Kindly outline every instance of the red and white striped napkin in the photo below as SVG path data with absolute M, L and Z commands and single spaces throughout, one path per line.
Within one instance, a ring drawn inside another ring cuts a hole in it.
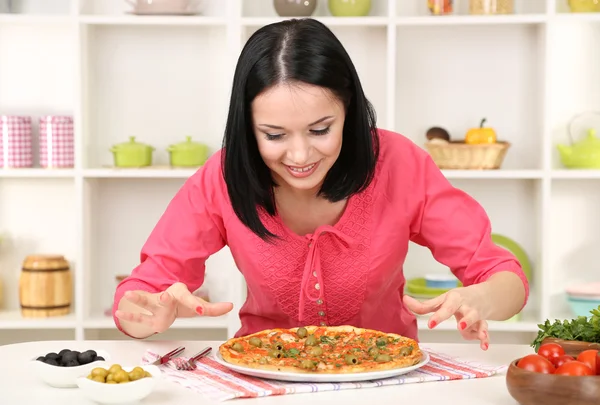
M 177 364 L 188 359 L 184 357 L 177 358 L 166 363 L 160 367 L 166 380 L 174 382 L 217 401 L 224 401 L 239 398 L 249 398 L 290 394 L 365 388 L 372 388 L 385 386 L 438 381 L 483 378 L 492 376 L 503 370 L 506 366 L 495 367 L 452 357 L 423 348 L 430 356 L 430 362 L 422 367 L 409 373 L 396 377 L 371 381 L 340 383 L 300 383 L 270 380 L 244 375 L 228 369 L 213 359 L 211 354 L 196 362 L 196 368 L 192 371 L 181 371 L 176 369 Z M 143 357 L 143 363 L 149 363 L 158 359 L 159 355 L 148 350 Z

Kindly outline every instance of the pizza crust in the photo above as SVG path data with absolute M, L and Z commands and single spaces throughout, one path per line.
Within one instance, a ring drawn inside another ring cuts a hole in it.
M 302 345 L 302 350 L 306 350 L 303 345 L 306 338 L 296 340 L 299 327 L 287 329 L 270 329 L 261 331 L 241 337 L 229 339 L 219 347 L 219 352 L 225 362 L 248 368 L 269 371 L 304 374 L 339 374 L 362 373 L 406 368 L 417 364 L 423 359 L 423 354 L 418 344 L 415 340 L 396 334 L 388 333 L 345 325 L 323 327 L 314 325 L 305 327 L 308 336 L 313 335 L 317 330 L 325 331 L 325 335 L 339 335 L 342 342 L 350 336 L 357 335 L 373 335 L 377 338 L 395 339 L 395 346 L 412 346 L 412 353 L 402 356 L 394 352 L 391 361 L 383 362 L 370 361 L 353 365 L 344 363 L 337 367 L 331 362 L 327 364 L 331 357 L 323 356 L 314 369 L 304 369 L 299 366 L 286 364 L 286 359 L 278 359 L 269 357 L 265 353 L 266 348 L 258 348 L 247 345 L 251 338 L 259 338 L 263 341 L 277 334 L 284 345 Z M 237 343 L 248 347 L 249 351 L 237 352 L 231 348 Z M 268 363 L 263 365 L 257 361 L 262 357 L 268 357 Z M 369 350 L 366 344 L 359 348 L 365 352 Z

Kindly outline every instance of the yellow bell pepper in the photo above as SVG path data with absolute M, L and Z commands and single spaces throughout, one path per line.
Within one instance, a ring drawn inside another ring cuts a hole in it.
M 470 144 L 485 144 L 496 143 L 497 139 L 496 133 L 494 129 L 489 127 L 484 127 L 484 125 L 486 118 L 481 119 L 480 128 L 473 128 L 469 129 L 465 137 L 465 143 Z

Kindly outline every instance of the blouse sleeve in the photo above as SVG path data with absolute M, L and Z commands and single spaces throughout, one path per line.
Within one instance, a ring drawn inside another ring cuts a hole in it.
M 466 193 L 452 186 L 432 160 L 425 152 L 418 169 L 420 173 L 415 177 L 421 200 L 412 226 L 411 241 L 430 249 L 435 259 L 448 267 L 465 286 L 483 282 L 496 273 L 503 271 L 513 272 L 522 280 L 526 294 L 524 307 L 529 297 L 529 284 L 520 264 L 515 256 L 507 250 L 494 244 L 491 238 L 491 223 L 483 207 L 474 199 Z
M 123 331 L 118 320 L 114 314 L 124 293 L 131 290 L 141 290 L 153 293 L 163 291 L 175 282 L 183 282 L 191 292 L 197 289 L 204 283 L 205 263 L 208 257 L 222 249 L 226 244 L 224 224 L 218 206 L 223 197 L 223 189 L 220 185 L 220 153 L 212 156 L 201 169 L 187 180 L 171 201 L 141 249 L 140 264 L 134 268 L 130 276 L 123 280 L 116 289 L 113 306 L 113 318 L 118 329 Z

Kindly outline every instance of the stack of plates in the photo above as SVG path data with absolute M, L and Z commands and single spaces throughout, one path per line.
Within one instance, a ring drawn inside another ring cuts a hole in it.
M 577 316 L 590 316 L 590 311 L 599 307 L 600 305 L 600 282 L 588 283 L 572 286 L 566 289 L 567 299 L 573 312 Z

